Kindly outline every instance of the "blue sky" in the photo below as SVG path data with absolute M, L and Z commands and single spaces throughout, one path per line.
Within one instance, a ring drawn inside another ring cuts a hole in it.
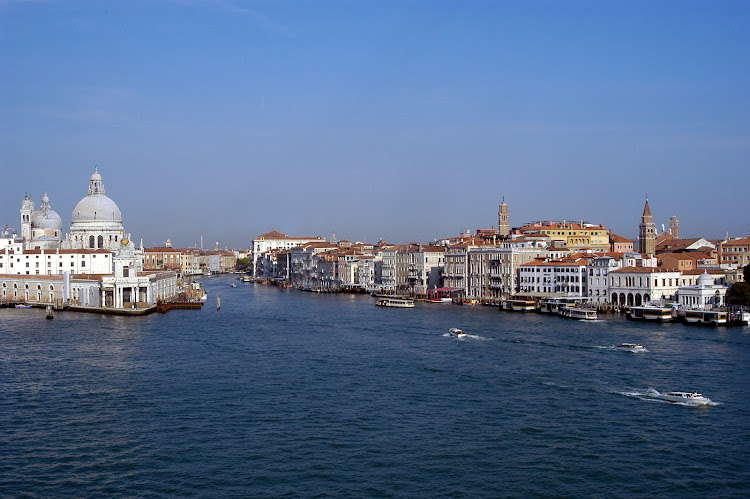
M 509 204 L 512 226 L 539 219 L 585 219 L 634 238 L 647 194 L 657 226 L 678 214 L 683 236 L 715 238 L 744 235 L 750 231 L 747 199 L 750 169 L 750 2 L 630 1 L 199 1 L 0 1 L 0 223 L 18 227 L 20 203 L 26 191 L 38 202 L 46 190 L 67 231 L 73 207 L 86 193 L 89 176 L 97 164 L 109 196 L 119 204 L 127 231 L 150 246 L 171 238 L 181 247 L 218 241 L 222 247 L 247 247 L 252 238 L 273 228 L 294 235 L 332 235 L 353 240 L 424 241 L 497 224 L 497 207 L 503 195 Z

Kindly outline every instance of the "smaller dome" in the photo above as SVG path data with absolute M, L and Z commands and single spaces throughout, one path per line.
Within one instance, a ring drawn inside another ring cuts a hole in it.
M 40 209 L 34 212 L 31 217 L 31 223 L 32 229 L 38 229 L 62 231 L 62 220 L 58 213 L 51 208 L 49 197 L 45 191 Z
M 698 286 L 702 287 L 706 287 L 714 285 L 714 280 L 705 270 L 704 273 L 698 278 L 697 282 Z
M 37 229 L 49 229 L 62 230 L 62 221 L 60 216 L 55 211 L 51 209 L 45 212 L 39 211 L 35 212 L 31 219 L 32 228 Z
M 100 174 L 97 173 L 99 172 L 95 170 L 95 171 L 90 178 L 90 181 L 102 181 L 102 178 Z

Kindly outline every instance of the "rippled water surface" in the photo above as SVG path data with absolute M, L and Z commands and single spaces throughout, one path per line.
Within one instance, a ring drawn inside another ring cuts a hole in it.
M 42 310 L 0 309 L 0 495 L 5 496 L 400 496 L 420 497 L 565 495 L 570 496 L 677 496 L 748 497 L 750 487 L 750 330 L 632 323 L 616 318 L 586 324 L 543 315 L 501 312 L 493 308 L 418 304 L 414 310 L 377 308 L 369 296 L 311 294 L 245 283 L 231 289 L 229 276 L 205 279 L 210 299 L 202 311 L 178 311 L 136 319 L 61 312 L 47 322 Z M 653 394 L 670 390 L 698 390 L 713 401 L 710 406 L 698 407 L 661 402 Z M 613 348 L 624 341 L 644 344 L 649 351 L 638 355 Z M 452 326 L 469 333 L 460 339 L 446 335 Z M 222 311 L 216 312 L 215 294 L 221 296 Z

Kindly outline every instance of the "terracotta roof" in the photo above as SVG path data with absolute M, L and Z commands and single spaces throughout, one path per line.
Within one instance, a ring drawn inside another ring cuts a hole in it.
M 629 239 L 611 232 L 610 233 L 610 242 L 617 243 L 633 243 L 633 241 Z
M 651 267 L 627 267 L 622 269 L 617 269 L 610 272 L 610 274 L 615 273 L 655 273 L 676 272 L 680 272 L 675 269 L 667 269 Z

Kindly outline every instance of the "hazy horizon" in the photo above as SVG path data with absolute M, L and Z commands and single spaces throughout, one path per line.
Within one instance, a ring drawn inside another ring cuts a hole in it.
M 681 236 L 719 239 L 750 234 L 746 196 L 750 178 L 750 5 L 746 2 L 561 2 L 545 1 L 259 2 L 186 0 L 117 2 L 0 0 L 0 160 L 3 173 L 0 224 L 19 228 L 19 208 L 25 192 L 31 194 L 38 208 L 45 190 L 68 232 L 73 206 L 86 195 L 88 180 L 97 164 L 108 194 L 121 209 L 126 232 L 150 247 L 170 239 L 180 248 L 200 245 L 246 249 L 253 238 L 271 230 L 302 236 L 402 243 L 433 240 L 496 225 L 498 205 L 505 196 L 513 227 L 534 220 L 588 220 L 634 240 L 647 195 L 659 232 L 673 214 L 679 216 Z

